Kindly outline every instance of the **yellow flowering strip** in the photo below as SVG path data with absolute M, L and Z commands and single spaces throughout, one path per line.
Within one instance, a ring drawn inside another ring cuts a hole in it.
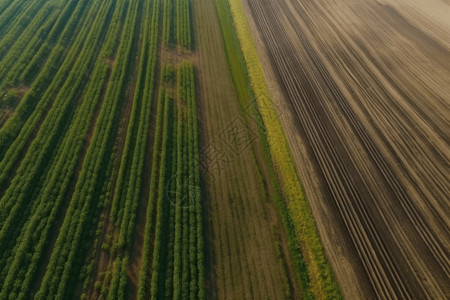
M 265 82 L 263 70 L 253 40 L 242 4 L 240 0 L 228 0 L 232 14 L 239 42 L 242 50 L 255 96 L 259 107 L 265 109 L 261 115 L 266 128 L 271 155 L 277 170 L 285 197 L 288 201 L 288 205 L 297 235 L 299 239 L 303 256 L 308 266 L 308 275 L 311 281 L 311 288 L 315 297 L 319 299 L 342 298 L 337 282 L 325 255 L 313 217 L 295 168 L 288 144 Z

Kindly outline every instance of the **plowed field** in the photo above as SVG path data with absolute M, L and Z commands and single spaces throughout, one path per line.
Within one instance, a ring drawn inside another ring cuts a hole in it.
M 345 298 L 389 298 L 442 299 L 450 296 L 449 228 L 450 166 L 450 8 L 448 1 L 381 1 L 245 0 L 245 5 L 270 87 L 281 113 L 282 121 L 326 250 Z

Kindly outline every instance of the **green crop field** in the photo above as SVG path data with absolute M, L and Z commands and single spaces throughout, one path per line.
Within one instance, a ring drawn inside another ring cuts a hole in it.
M 235 0 L 0 0 L 0 299 L 202 299 L 209 298 L 254 299 L 341 298 L 340 291 L 327 260 L 276 112 L 269 95 L 240 2 Z

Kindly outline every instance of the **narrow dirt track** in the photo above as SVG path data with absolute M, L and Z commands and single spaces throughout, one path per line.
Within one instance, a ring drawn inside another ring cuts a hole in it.
M 251 15 L 256 38 L 260 37 L 260 51 L 267 77 L 280 85 L 279 94 L 286 100 L 274 99 L 286 110 L 281 116 L 291 122 L 283 121 L 299 170 L 308 164 L 317 178 L 307 179 L 305 186 L 324 244 L 344 294 L 348 298 L 390 298 L 443 299 L 450 296 L 449 282 L 450 278 L 450 204 L 450 129 L 450 26 L 437 18 L 432 21 L 418 10 L 417 6 L 407 6 L 401 1 L 369 1 L 355 0 L 345 4 L 340 1 L 246 0 L 244 4 Z M 442 9 L 450 11 L 449 5 L 442 2 Z M 336 246 L 333 242 L 353 244 Z M 339 269 L 343 259 L 346 268 Z M 304 145 L 297 149 L 299 139 Z M 340 238 L 327 236 L 336 233 Z
M 259 143 L 258 131 L 253 129 L 245 129 L 247 136 L 239 148 L 232 148 L 226 133 L 234 126 L 241 129 L 245 127 L 245 113 L 241 107 L 233 85 L 214 2 L 207 0 L 194 1 L 196 48 L 192 60 L 195 62 L 198 80 L 200 143 L 200 153 L 202 164 L 208 165 L 202 168 L 204 184 L 202 188 L 205 193 L 204 212 L 206 255 L 206 281 L 207 299 L 285 299 L 284 290 L 286 286 L 285 280 L 290 280 L 291 297 L 297 299 L 300 293 L 295 273 L 284 268 L 282 259 L 288 258 L 287 248 L 281 250 L 283 258 L 276 252 L 276 244 L 286 240 L 282 223 L 270 197 L 274 187 L 268 175 L 263 172 L 265 168 Z

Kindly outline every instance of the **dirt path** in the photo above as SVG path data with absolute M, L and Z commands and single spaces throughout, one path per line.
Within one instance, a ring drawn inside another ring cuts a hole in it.
M 332 3 L 325 1 L 260 1 L 248 0 L 246 10 L 254 16 L 253 31 L 260 34 L 259 48 L 272 90 L 283 111 L 283 122 L 324 244 L 345 296 L 349 298 L 360 298 L 373 288 L 373 297 L 385 298 L 400 297 L 442 298 L 450 292 L 446 283 L 450 279 L 448 197 L 450 193 L 449 144 L 450 48 L 435 36 L 427 34 L 415 25 L 426 19 L 411 21 L 411 13 L 406 17 L 393 6 L 374 2 L 354 1 L 350 4 Z M 450 29 L 441 24 L 440 30 Z M 425 28 L 435 28 L 433 24 Z
M 283 228 L 269 195 L 271 188 L 264 187 L 264 182 L 271 185 L 266 173 L 259 167 L 260 159 L 258 135 L 254 128 L 246 129 L 245 121 L 231 79 L 221 37 L 221 33 L 213 1 L 194 1 L 196 40 L 195 62 L 199 80 L 199 89 L 200 153 L 202 161 L 206 166 L 203 170 L 205 196 L 204 200 L 206 245 L 207 279 L 206 285 L 208 298 L 221 299 L 284 299 L 285 280 L 293 274 L 287 274 L 277 255 L 275 245 L 279 237 L 272 233 L 273 228 Z M 234 129 L 243 129 L 248 134 L 246 139 L 235 148 L 228 138 Z M 298 286 L 294 282 L 293 297 L 298 296 Z

